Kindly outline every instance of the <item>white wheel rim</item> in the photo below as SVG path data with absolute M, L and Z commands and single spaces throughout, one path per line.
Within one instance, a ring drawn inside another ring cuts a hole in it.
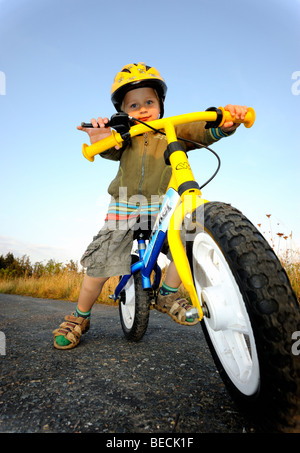
M 236 388 L 245 395 L 250 396 L 258 390 L 260 382 L 260 374 L 255 341 L 249 317 L 241 294 L 235 279 L 221 250 L 211 236 L 205 232 L 200 232 L 195 238 L 193 245 L 193 262 L 195 285 L 199 300 L 208 305 L 211 318 L 204 317 L 205 324 L 216 352 L 227 374 Z
M 125 293 L 125 303 L 121 302 L 120 300 L 123 321 L 125 326 L 127 329 L 131 329 L 133 325 L 134 321 L 135 313 L 135 290 L 134 279 L 132 276 L 128 281 L 124 289 Z

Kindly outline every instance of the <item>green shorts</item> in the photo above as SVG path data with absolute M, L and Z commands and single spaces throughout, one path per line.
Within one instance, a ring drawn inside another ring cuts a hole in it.
M 129 221 L 124 222 L 117 222 L 106 221 L 104 225 L 87 248 L 81 259 L 80 263 L 86 270 L 87 275 L 91 277 L 109 277 L 130 274 L 131 270 L 131 252 L 137 248 L 133 249 L 134 241 L 134 234 L 137 224 L 136 218 Z M 166 240 L 162 252 L 171 260 L 173 260 Z M 184 235 L 182 235 L 182 240 L 184 244 Z
M 134 230 L 130 229 L 125 230 L 113 227 L 106 221 L 104 226 L 94 238 L 87 248 L 80 261 L 82 266 L 87 269 L 87 275 L 91 277 L 109 277 L 129 274 L 131 269 L 131 252 L 133 245 L 133 238 Z

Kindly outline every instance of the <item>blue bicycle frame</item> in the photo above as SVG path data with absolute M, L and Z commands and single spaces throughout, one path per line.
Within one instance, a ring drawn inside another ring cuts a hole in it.
M 157 289 L 160 282 L 161 274 L 161 270 L 157 262 L 158 258 L 167 235 L 170 220 L 178 204 L 180 197 L 176 190 L 169 188 L 166 193 L 161 207 L 156 219 L 149 241 L 148 245 L 146 246 L 144 238 L 138 240 L 139 260 L 131 265 L 131 274 L 124 275 L 121 279 L 115 290 L 113 297 L 114 300 L 119 299 L 120 293 L 122 291 L 133 274 L 140 272 L 142 277 L 143 290 Z M 153 270 L 155 271 L 155 276 L 153 284 L 151 283 L 150 276 Z

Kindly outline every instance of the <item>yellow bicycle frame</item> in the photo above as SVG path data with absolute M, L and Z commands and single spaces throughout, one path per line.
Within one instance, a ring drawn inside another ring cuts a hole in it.
M 196 308 L 199 316 L 200 322 L 203 317 L 203 313 L 199 299 L 195 288 L 192 274 L 187 256 L 180 237 L 180 231 L 185 217 L 188 213 L 192 213 L 199 206 L 209 201 L 201 198 L 201 191 L 193 187 L 183 191 L 180 196 L 180 201 L 171 219 L 168 231 L 168 240 L 171 253 L 176 267 L 182 282 L 189 294 L 194 308 Z M 198 121 L 213 122 L 217 120 L 217 113 L 213 111 L 200 112 L 192 113 L 151 121 L 151 127 L 158 129 L 164 129 L 168 144 L 174 144 L 178 143 L 175 128 L 176 125 Z M 185 152 L 179 146 L 178 150 L 175 149 L 169 157 L 170 164 L 172 168 L 172 175 L 169 186 L 176 190 L 185 183 L 190 182 L 195 182 L 194 176 L 191 169 Z M 108 149 L 117 145 L 122 146 L 123 140 L 120 134 L 112 129 L 112 135 L 98 142 L 89 146 L 84 143 L 82 151 L 84 156 L 90 161 L 94 161 L 94 156 Z M 242 123 L 248 128 L 252 126 L 255 120 L 255 113 L 253 109 L 249 107 L 244 120 L 238 120 L 231 116 L 229 112 L 220 107 L 222 114 L 222 120 L 219 127 L 227 121 L 232 121 L 235 123 Z M 148 132 L 149 128 L 146 125 L 138 124 L 131 127 L 129 132 L 131 137 Z

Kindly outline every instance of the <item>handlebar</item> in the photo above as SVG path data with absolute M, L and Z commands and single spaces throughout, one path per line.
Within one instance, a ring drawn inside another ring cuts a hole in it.
M 225 122 L 243 123 L 246 128 L 250 128 L 254 124 L 255 118 L 255 110 L 249 106 L 244 120 L 239 120 L 232 116 L 229 111 L 224 110 L 223 106 L 216 109 L 209 109 L 208 111 L 191 113 L 155 120 L 150 122 L 152 128 L 159 129 L 164 129 L 168 142 L 177 140 L 174 127 L 178 125 L 199 121 L 204 121 L 220 128 Z M 94 156 L 103 152 L 115 146 L 119 146 L 121 147 L 124 141 L 124 135 L 112 129 L 112 135 L 91 145 L 83 144 L 83 148 L 82 151 L 85 158 L 93 163 L 94 160 Z M 128 122 L 127 136 L 131 138 L 135 136 L 149 131 L 147 124 L 134 124 L 132 127 L 129 123 L 130 117 L 127 116 Z M 82 123 L 82 126 L 88 127 L 93 126 L 89 123 Z M 107 127 L 115 125 L 109 122 Z

